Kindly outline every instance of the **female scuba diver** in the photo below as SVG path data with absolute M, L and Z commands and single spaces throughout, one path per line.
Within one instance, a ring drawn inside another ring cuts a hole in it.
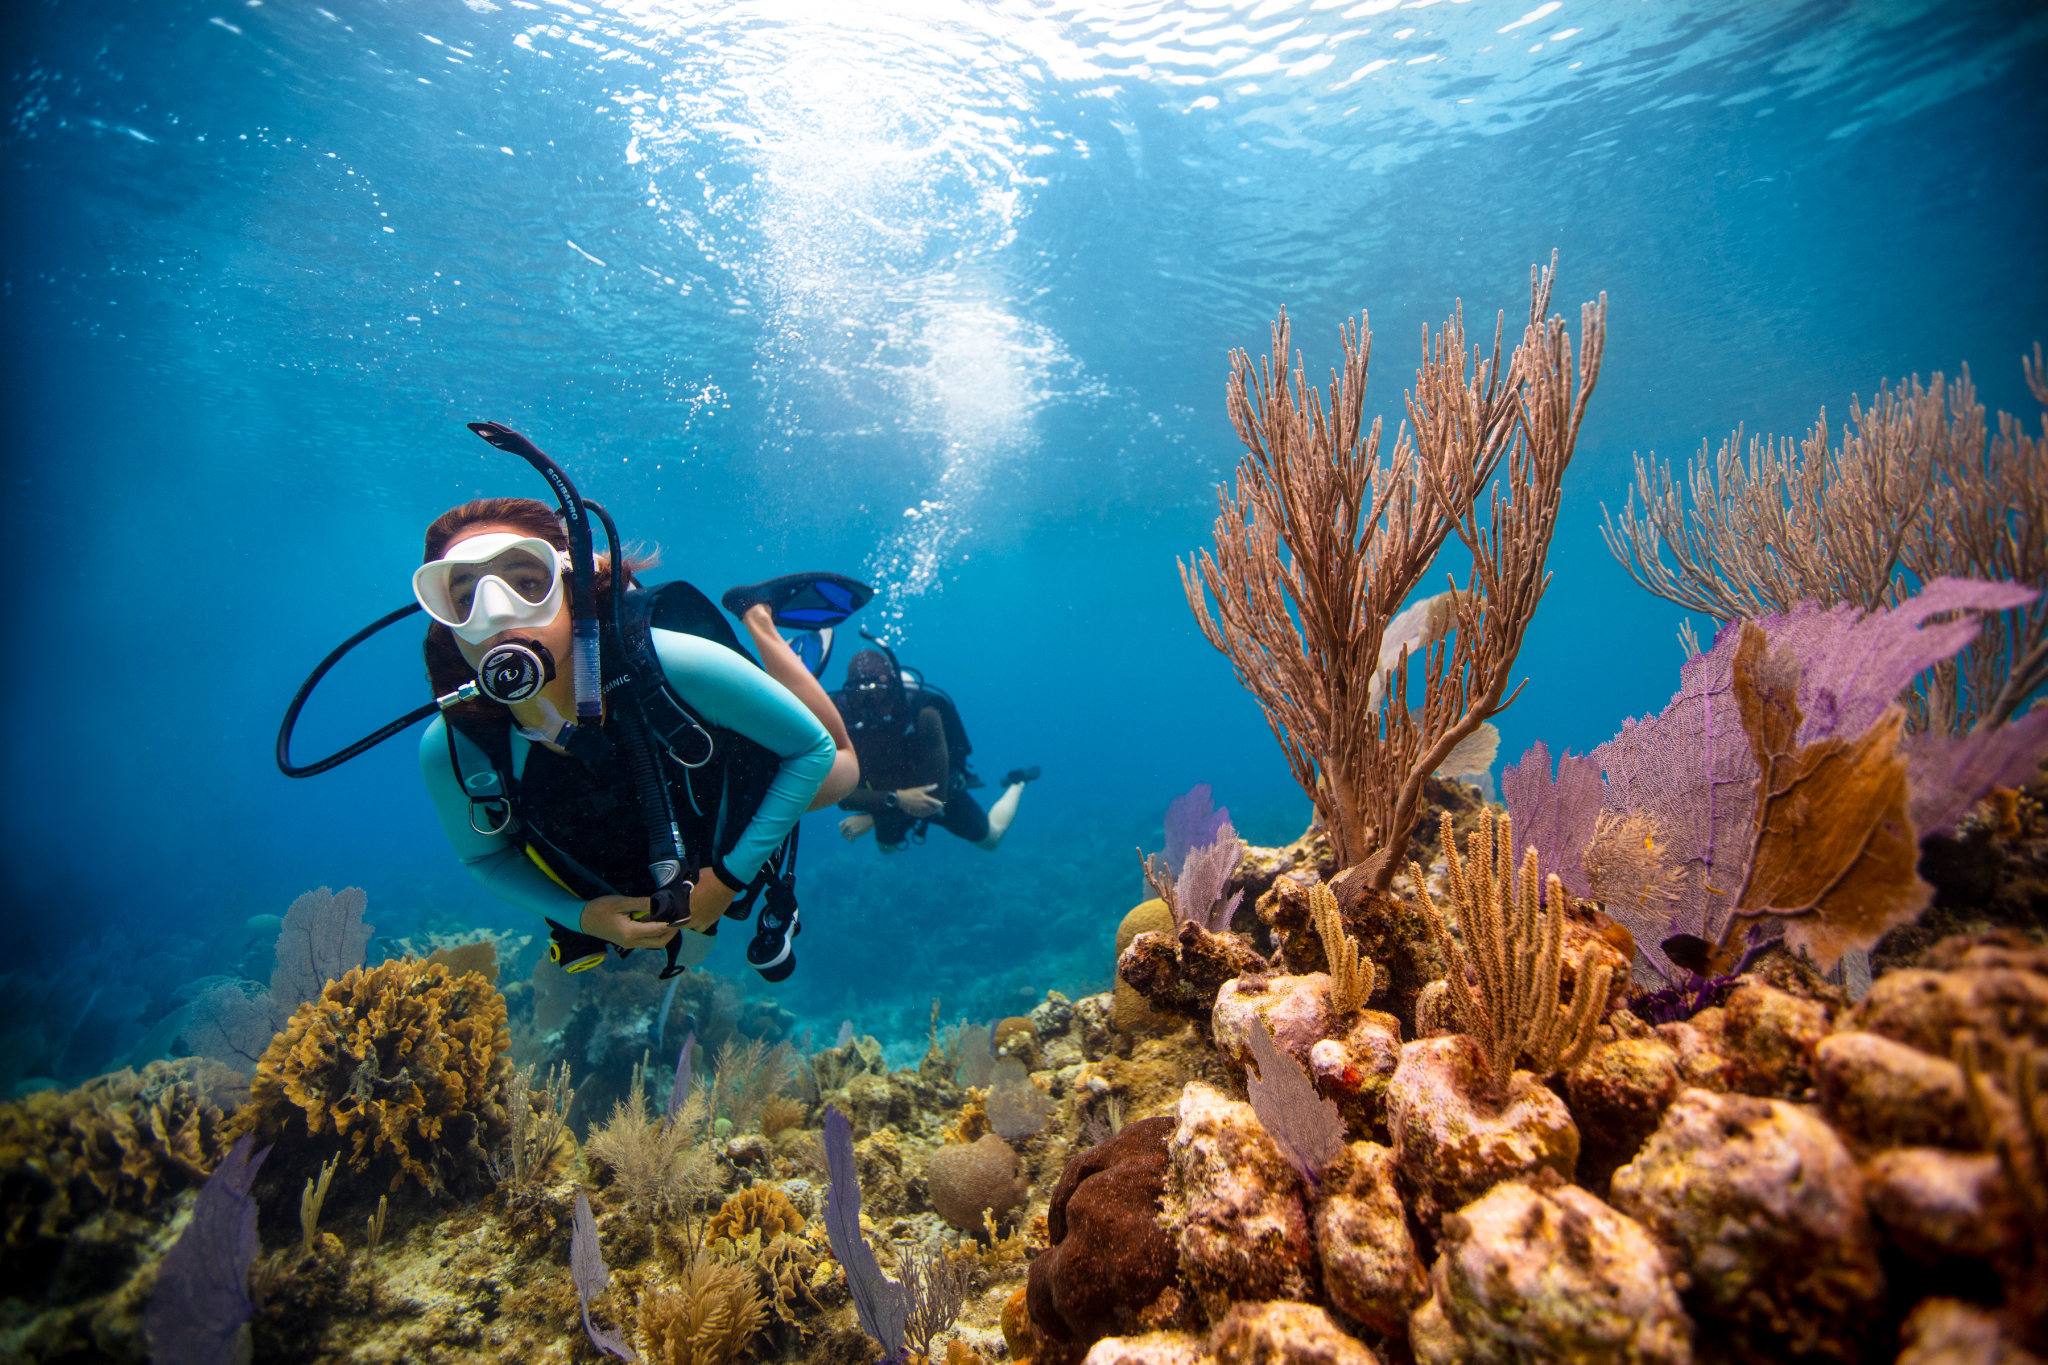
M 472 877 L 496 897 L 546 918 L 553 930 L 552 956 L 571 971 L 598 965 L 608 943 L 624 950 L 669 947 L 670 972 L 703 962 L 722 916 L 746 917 L 751 901 L 761 900 L 747 960 L 770 981 L 793 971 L 797 920 L 792 871 L 795 826 L 805 811 L 833 804 L 856 786 L 859 772 L 849 735 L 830 699 L 777 631 L 778 611 L 809 587 L 854 610 L 871 595 L 865 586 L 827 574 L 797 575 L 726 593 L 725 602 L 743 620 L 762 667 L 745 658 L 714 609 L 685 584 L 640 591 L 627 601 L 653 601 L 644 631 L 675 718 L 652 761 L 662 784 L 634 767 L 649 751 L 616 742 L 610 674 L 602 722 L 578 726 L 569 668 L 553 668 L 572 654 L 570 540 L 556 511 L 533 499 L 490 497 L 445 512 L 426 530 L 424 563 L 413 576 L 414 595 L 432 620 L 424 646 L 430 681 L 438 695 L 471 685 L 502 656 L 527 660 L 539 685 L 508 705 L 487 699 L 497 688 L 444 707 L 420 743 L 420 770 L 448 838 Z M 663 888 L 648 863 L 644 794 L 665 792 L 673 848 L 692 850 L 692 866 Z M 674 625 L 663 604 L 674 587 L 702 606 L 731 645 Z M 596 556 L 593 580 L 599 597 L 612 591 L 611 556 Z M 653 561 L 626 558 L 626 585 Z

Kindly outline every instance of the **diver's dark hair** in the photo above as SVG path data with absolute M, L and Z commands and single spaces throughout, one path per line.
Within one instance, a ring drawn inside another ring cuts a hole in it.
M 568 537 L 554 509 L 536 499 L 499 497 L 473 500 L 442 513 L 426 530 L 422 563 L 437 560 L 471 528 L 487 525 L 501 526 L 543 540 L 561 550 L 568 550 Z M 437 697 L 475 679 L 475 670 L 463 657 L 451 628 L 436 621 L 429 626 L 423 647 L 429 683 Z M 638 574 L 659 564 L 659 553 L 637 554 L 628 549 L 626 565 L 629 585 L 636 584 Z M 479 697 L 457 705 L 462 713 L 479 716 L 505 716 L 507 708 Z M 595 587 L 601 601 L 608 592 L 611 580 L 610 556 L 604 552 L 595 556 Z

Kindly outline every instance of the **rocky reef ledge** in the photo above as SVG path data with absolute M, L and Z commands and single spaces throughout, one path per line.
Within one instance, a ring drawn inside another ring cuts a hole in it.
M 724 1040 L 590 1085 L 546 1064 L 565 1036 L 592 1036 L 570 1011 L 539 1034 L 525 983 L 502 996 L 489 973 L 407 958 L 351 970 L 297 1010 L 249 1078 L 189 1057 L 0 1105 L 0 1192 L 6 1215 L 0 1358 L 28 1362 L 143 1361 L 192 1324 L 152 1305 L 186 1285 L 171 1248 L 208 1239 L 231 1149 L 269 1148 L 242 1188 L 264 1248 L 247 1263 L 238 1350 L 259 1363 L 780 1359 L 846 1365 L 879 1359 L 870 1280 L 850 1287 L 831 1236 L 848 1235 L 823 1136 L 830 1109 L 847 1119 L 860 1200 L 853 1222 L 906 1309 L 902 1353 L 927 1361 L 1107 1365 L 1821 1361 L 2023 1365 L 2048 1349 L 2048 951 L 2041 928 L 1973 923 L 1966 907 L 1946 909 L 1948 936 L 1889 944 L 1860 1000 L 1776 945 L 1663 1023 L 1628 979 L 1628 946 L 1589 914 L 1557 927 L 1551 1000 L 1564 1024 L 1524 1045 L 1472 1027 L 1444 973 L 1476 950 L 1463 923 L 1439 939 L 1407 878 L 1383 896 L 1350 891 L 1314 835 L 1243 859 L 1235 918 L 1212 929 L 1138 906 L 1118 938 L 1118 989 L 1072 1001 L 1054 991 L 1026 1014 L 971 1028 L 934 1026 L 920 1065 L 890 1070 L 874 1037 L 814 1050 L 699 1014 Z M 2042 866 L 2043 829 L 2029 827 L 2000 854 Z M 205 1242 L 228 1285 L 237 1271 L 230 1244 Z

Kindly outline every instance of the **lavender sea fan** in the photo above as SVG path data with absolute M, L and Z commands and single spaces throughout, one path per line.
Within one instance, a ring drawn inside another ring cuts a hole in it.
M 1228 808 L 1213 808 L 1211 786 L 1203 782 L 1169 803 L 1164 820 L 1165 855 L 1169 869 L 1176 877 L 1181 873 L 1190 850 L 1216 843 L 1221 830 L 1231 823 Z
M 153 1361 L 160 1365 L 214 1365 L 237 1357 L 237 1341 L 255 1310 L 248 1292 L 248 1273 L 259 1249 L 256 1227 L 257 1210 L 250 1189 L 270 1147 L 250 1156 L 253 1137 L 245 1133 L 222 1159 L 200 1191 L 189 1223 L 163 1260 L 156 1286 L 142 1317 Z
M 1282 1053 L 1274 1043 L 1263 1021 L 1255 1019 L 1246 1037 L 1259 1073 L 1248 1078 L 1249 1099 L 1259 1120 L 1284 1157 L 1310 1187 L 1316 1186 L 1323 1171 L 1346 1151 L 1346 1130 L 1337 1106 L 1319 1095 L 1305 1069 L 1292 1056 Z
M 674 1074 L 671 1092 L 663 1120 L 662 1131 L 665 1135 L 678 1119 L 686 1103 L 692 1081 L 691 1053 L 695 1042 L 694 1027 L 687 1032 L 683 1042 Z
M 1551 756 L 1546 744 L 1538 740 L 1518 764 L 1503 769 L 1499 786 L 1516 835 L 1523 844 L 1537 847 L 1540 865 L 1560 878 L 1566 890 L 1579 899 L 1591 899 L 1592 893 L 1583 861 L 1595 835 L 1604 798 L 1599 764 L 1587 757 L 1566 754 L 1557 761 L 1555 781 L 1551 776 Z
M 594 1346 L 631 1365 L 637 1365 L 638 1355 L 618 1335 L 601 1331 L 593 1325 L 588 1312 L 591 1300 L 604 1292 L 610 1275 L 602 1257 L 598 1234 L 585 1192 L 579 1188 L 575 1200 L 571 1248 L 571 1277 L 578 1294 L 583 1323 L 587 1335 Z
M 826 1222 L 830 1246 L 843 1269 L 862 1328 L 884 1348 L 886 1362 L 902 1360 L 911 1303 L 903 1287 L 884 1275 L 860 1228 L 860 1195 L 849 1120 L 834 1106 L 827 1106 L 824 1134 L 830 1181 L 826 1201 Z

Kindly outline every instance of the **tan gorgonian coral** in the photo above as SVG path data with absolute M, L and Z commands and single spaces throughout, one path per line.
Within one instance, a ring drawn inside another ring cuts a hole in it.
M 654 1365 L 724 1365 L 741 1357 L 754 1334 L 766 1324 L 766 1309 L 756 1289 L 753 1275 L 746 1267 L 720 1263 L 700 1254 L 674 1284 L 657 1287 L 640 1298 L 639 1313 L 642 1359 Z
M 1503 1093 L 1519 1059 L 1526 1055 L 1539 1075 L 1571 1067 L 1589 1051 L 1608 996 L 1611 967 L 1594 963 L 1599 947 L 1589 940 L 1579 957 L 1574 994 L 1568 1008 L 1559 1005 L 1564 920 L 1571 900 L 1554 874 L 1541 884 L 1535 848 L 1528 848 L 1517 871 L 1512 850 L 1512 824 L 1505 816 L 1485 815 L 1469 836 L 1465 858 L 1456 849 L 1450 815 L 1444 814 L 1441 833 L 1449 890 L 1457 909 L 1464 947 L 1449 934 L 1419 865 L 1409 864 L 1429 925 L 1447 964 L 1445 999 L 1463 1031 L 1480 1044 L 1494 1090 Z M 1466 981 L 1468 957 L 1479 987 L 1476 997 Z M 1547 897 L 1548 913 L 1539 909 L 1540 897 Z
M 592 1164 L 611 1172 L 628 1203 L 644 1216 L 661 1217 L 689 1208 L 699 1197 L 714 1192 L 722 1181 L 722 1170 L 711 1153 L 700 1141 L 708 1125 L 707 1091 L 695 1087 L 672 1125 L 650 1115 L 646 1097 L 646 1067 L 635 1066 L 628 1096 L 616 1102 L 606 1124 L 591 1133 L 584 1152 Z
M 1325 402 L 1293 357 L 1285 312 L 1273 328 L 1271 358 L 1260 368 L 1242 351 L 1233 354 L 1228 408 L 1247 452 L 1237 465 L 1235 495 L 1220 490 L 1213 548 L 1180 569 L 1188 601 L 1209 643 L 1229 657 L 1242 684 L 1256 697 L 1344 866 L 1365 865 L 1372 890 L 1385 891 L 1402 860 L 1428 779 L 1459 745 L 1508 704 L 1507 677 L 1548 580 L 1543 567 L 1561 499 L 1561 485 L 1602 360 L 1605 301 L 1582 306 L 1578 364 L 1563 319 L 1546 318 L 1556 266 L 1532 273 L 1529 315 L 1520 344 L 1504 363 L 1500 324 L 1489 359 L 1475 345 L 1468 356 L 1461 309 L 1430 339 L 1390 461 L 1381 464 L 1380 421 L 1362 422 L 1371 334 L 1364 321 L 1343 331 L 1344 364 Z M 1449 601 L 1456 623 L 1424 649 L 1424 697 L 1412 707 L 1405 650 L 1387 667 L 1381 656 L 1388 630 L 1453 533 L 1472 555 L 1472 577 Z M 1505 459 L 1508 478 L 1491 496 L 1484 526 L 1479 505 Z
M 567 1063 L 561 1063 L 550 1070 L 540 1091 L 531 1089 L 535 1068 L 529 1065 L 516 1071 L 508 1096 L 510 1137 L 500 1179 L 515 1190 L 530 1188 L 552 1178 L 562 1154 L 574 1145 L 565 1118 L 575 1098 Z
M 1745 437 L 1739 427 L 1711 457 L 1705 445 L 1679 481 L 1667 464 L 1637 458 L 1635 483 L 1619 519 L 1607 515 L 1603 532 L 1610 550 L 1642 587 L 1683 607 L 1726 621 L 1786 612 L 1803 599 L 1870 610 L 1896 605 L 1938 576 L 2009 581 L 2044 590 L 2029 606 L 1985 616 L 1983 632 L 1954 663 L 1939 665 L 1915 718 L 1916 726 L 1954 734 L 2005 722 L 2048 680 L 2048 415 L 2040 437 L 2003 412 L 1991 438 L 1966 367 L 1958 381 L 1911 379 L 1896 390 L 1883 385 L 1868 410 L 1852 397 L 1850 420 L 1834 445 L 1824 411 L 1803 440 Z M 2022 364 L 2033 397 L 2048 410 L 2048 377 L 2039 343 Z M 1698 652 L 1698 641 L 1684 633 L 1689 652 Z
M 1627 924 L 1668 925 L 1682 884 L 1682 871 L 1671 863 L 1655 819 L 1644 813 L 1603 811 L 1598 818 L 1592 841 L 1583 857 L 1583 866 L 1593 898 L 1612 914 L 1625 911 Z
M 392 958 L 370 969 L 353 968 L 297 1009 L 260 1060 L 249 1103 L 236 1115 L 235 1130 L 253 1132 L 263 1142 L 334 1136 L 348 1144 L 351 1172 L 389 1164 L 393 1191 L 409 1177 L 432 1191 L 488 1177 L 488 1155 L 510 1130 L 503 1102 L 510 1073 L 505 999 L 479 974 L 452 976 L 442 964 Z
M 762 1134 L 772 1139 L 789 1130 L 801 1128 L 807 1116 L 807 1108 L 801 1101 L 785 1096 L 772 1096 L 764 1103 L 760 1111 L 759 1129 Z
M 1332 1012 L 1340 1016 L 1362 1010 L 1375 988 L 1376 966 L 1370 959 L 1361 957 L 1358 944 L 1345 930 L 1336 898 L 1327 885 L 1319 882 L 1310 887 L 1308 895 L 1312 920 L 1324 947 L 1331 981 Z
M 728 1039 L 718 1050 L 707 1092 L 707 1117 L 712 1121 L 729 1120 L 732 1134 L 744 1133 L 756 1125 L 769 1102 L 794 1074 L 794 1052 L 786 1042 L 770 1046 L 760 1039 Z

